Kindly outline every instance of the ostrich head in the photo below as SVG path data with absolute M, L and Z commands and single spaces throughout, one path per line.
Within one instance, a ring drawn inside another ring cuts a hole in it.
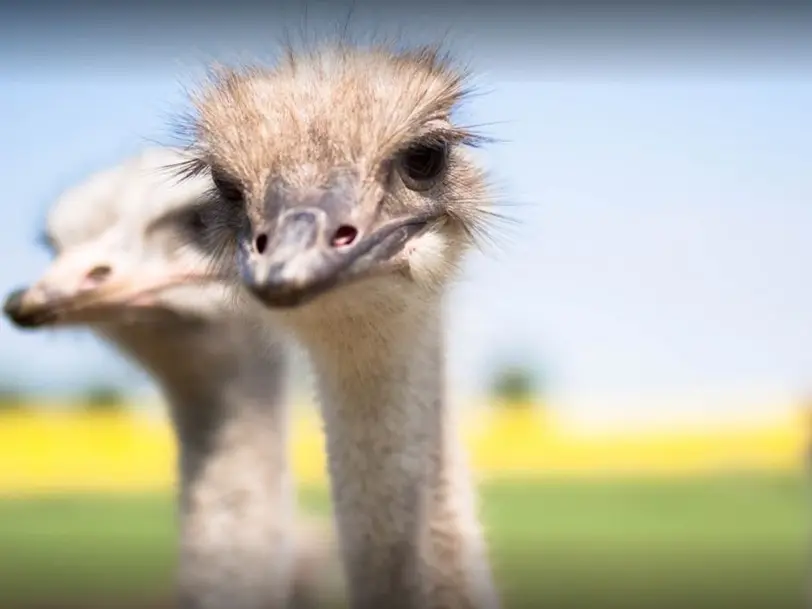
M 188 159 L 181 151 L 154 147 L 113 168 L 96 174 L 89 180 L 64 193 L 52 207 L 47 217 L 44 240 L 54 256 L 52 263 L 34 284 L 9 295 L 5 304 L 5 314 L 19 327 L 98 325 L 104 326 L 171 321 L 176 327 L 179 321 L 214 317 L 231 304 L 222 286 L 210 272 L 208 252 L 217 247 L 203 231 L 211 182 L 203 176 L 181 183 L 165 170 L 166 165 Z
M 193 160 L 183 168 L 188 175 L 211 174 L 220 202 L 222 226 L 209 225 L 214 234 L 231 232 L 242 282 L 266 307 L 281 309 L 290 318 L 333 319 L 342 316 L 365 317 L 374 310 L 380 313 L 402 309 L 408 298 L 424 300 L 437 293 L 456 270 L 466 249 L 475 242 L 491 215 L 485 176 L 465 149 L 483 139 L 453 121 L 452 114 L 467 92 L 465 75 L 433 48 L 397 52 L 386 48 L 365 49 L 341 44 L 298 53 L 291 52 L 273 68 L 219 69 L 210 83 L 194 96 L 195 116 L 190 120 Z

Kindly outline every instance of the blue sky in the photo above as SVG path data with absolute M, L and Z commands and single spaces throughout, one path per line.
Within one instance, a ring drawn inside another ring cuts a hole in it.
M 480 81 L 489 92 L 475 100 L 467 115 L 473 122 L 494 123 L 488 133 L 506 141 L 482 152 L 513 204 L 507 211 L 520 221 L 493 254 L 473 257 L 449 304 L 451 370 L 454 386 L 466 391 L 481 387 L 492 364 L 518 353 L 546 370 L 555 391 L 634 391 L 753 386 L 792 391 L 812 390 L 812 289 L 808 269 L 812 256 L 812 78 L 798 71 L 771 72 L 764 67 L 725 72 L 585 73 L 576 78 L 560 78 L 521 57 L 488 58 L 483 50 L 469 50 L 476 68 L 478 58 L 488 65 Z M 134 152 L 150 138 L 167 141 L 166 118 L 183 104 L 184 62 L 123 55 L 112 61 L 36 61 L 5 49 L 0 55 L 4 185 L 0 229 L 0 288 L 4 292 L 35 277 L 48 261 L 34 239 L 48 206 L 61 189 Z M 59 390 L 106 377 L 125 384 L 143 383 L 143 378 L 82 332 L 21 333 L 0 320 L 0 375 L 18 384 Z

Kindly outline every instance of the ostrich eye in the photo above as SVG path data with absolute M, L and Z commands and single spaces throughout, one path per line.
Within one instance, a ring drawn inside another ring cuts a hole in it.
M 237 205 L 242 205 L 244 202 L 244 196 L 241 186 L 233 179 L 218 172 L 212 170 L 212 181 L 219 196 L 225 201 Z
M 415 145 L 405 150 L 400 156 L 400 170 L 406 186 L 412 190 L 424 190 L 432 186 L 435 180 L 443 173 L 447 166 L 448 146 L 443 143 Z

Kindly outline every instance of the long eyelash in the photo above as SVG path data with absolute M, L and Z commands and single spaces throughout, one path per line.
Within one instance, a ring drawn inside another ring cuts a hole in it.
M 207 253 L 206 258 L 207 272 L 214 274 L 217 270 L 223 266 L 228 255 L 233 253 L 234 240 L 230 238 L 228 239 L 223 238 L 211 245 L 211 249 Z
M 488 144 L 494 144 L 505 143 L 505 140 L 488 135 L 480 131 L 482 128 L 502 124 L 498 122 L 482 123 L 455 127 L 455 131 L 462 133 L 463 137 L 460 143 L 469 147 L 478 148 Z
M 243 186 L 240 182 L 229 177 L 226 172 L 213 165 L 203 158 L 199 156 L 195 156 L 186 160 L 164 166 L 164 170 L 170 172 L 177 181 L 181 182 L 199 177 L 205 175 L 209 177 L 212 183 L 210 187 L 204 192 L 204 197 L 212 200 L 216 200 L 226 203 L 235 203 L 232 199 L 224 195 L 214 182 L 216 175 L 222 176 L 223 181 L 227 183 L 240 193 L 240 197 L 242 197 Z
M 207 244 L 207 256 L 209 259 L 209 270 L 214 271 L 219 267 L 230 263 L 229 260 L 233 260 L 236 255 L 238 244 L 235 236 L 238 232 L 240 228 L 236 223 L 232 214 L 227 211 L 222 212 L 218 211 L 215 220 L 218 226 L 218 230 L 212 232 Z
M 192 157 L 188 159 L 174 163 L 170 163 L 162 167 L 161 170 L 167 172 L 180 182 L 190 180 L 203 175 L 210 174 L 211 170 L 210 165 L 202 159 L 198 157 Z
M 212 275 L 218 275 L 223 265 L 230 264 L 229 260 L 233 257 L 236 246 L 236 242 L 233 237 L 234 231 L 228 227 L 228 216 L 223 216 L 215 219 L 216 229 L 207 234 L 204 247 L 205 253 L 201 253 L 199 248 L 192 239 L 182 239 L 176 246 L 176 250 L 189 250 L 200 256 L 205 266 L 206 273 Z
M 212 231 L 207 239 L 205 259 L 207 273 L 215 274 L 221 266 L 227 262 L 227 258 L 233 255 L 236 243 L 232 236 L 235 231 L 230 227 L 231 215 L 225 212 L 215 218 L 215 223 L 219 225 L 219 230 Z M 180 183 L 205 175 L 212 177 L 212 167 L 202 156 L 191 156 L 185 160 L 165 165 L 161 169 L 169 174 Z M 212 182 L 200 195 L 200 200 L 204 206 L 206 202 L 229 202 L 224 199 L 216 186 Z M 184 243 L 181 247 L 191 246 L 191 243 Z M 227 239 L 223 236 L 224 232 L 230 235 Z M 212 208 L 208 208 L 211 214 Z M 239 283 L 235 281 L 235 286 Z
M 163 171 L 167 172 L 180 183 L 205 175 L 212 176 L 213 172 L 212 166 L 206 161 L 199 157 L 192 157 L 186 160 L 168 164 L 162 167 Z M 216 186 L 213 184 L 202 193 L 202 199 L 215 200 L 228 203 L 228 200 L 224 198 Z
M 447 128 L 433 130 L 407 143 L 406 146 L 417 145 L 445 144 L 450 146 L 457 145 L 476 147 L 489 143 L 489 137 L 475 133 L 464 128 Z
M 411 139 L 396 147 L 391 155 L 394 156 L 419 145 L 428 147 L 437 146 L 446 146 L 450 148 L 454 146 L 466 146 L 474 148 L 478 148 L 494 141 L 487 136 L 476 133 L 463 127 L 459 128 L 452 128 L 436 129 Z
M 450 209 L 445 212 L 462 229 L 471 244 L 486 255 L 495 251 L 503 253 L 509 243 L 514 241 L 515 233 L 513 229 L 521 225 L 521 220 L 514 216 L 501 212 L 498 208 L 522 206 L 521 202 L 517 204 L 504 201 L 474 199 L 460 201 L 458 205 L 466 211 Z

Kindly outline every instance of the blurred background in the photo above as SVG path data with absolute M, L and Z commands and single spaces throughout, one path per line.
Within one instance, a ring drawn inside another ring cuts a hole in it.
M 445 39 L 474 68 L 482 94 L 467 107 L 465 119 L 501 141 L 481 151 L 501 190 L 503 211 L 518 221 L 500 232 L 492 249 L 472 257 L 448 307 L 452 398 L 463 412 L 461 427 L 482 491 L 482 507 L 497 575 L 508 606 L 587 607 L 689 606 L 798 607 L 804 595 L 805 535 L 803 471 L 812 412 L 812 289 L 804 270 L 812 259 L 812 91 L 810 15 L 782 10 L 702 13 L 580 13 L 542 8 L 433 5 L 381 9 L 356 1 L 350 22 L 352 32 L 398 32 L 407 43 Z M 147 376 L 81 329 L 21 333 L 3 319 L 0 328 L 0 607 L 124 606 L 132 600 L 161 604 L 171 583 L 175 526 L 172 501 L 175 447 L 160 397 Z M 346 19 L 350 7 L 310 4 L 239 10 L 78 7 L 2 8 L 0 19 L 0 112 L 4 185 L 0 285 L 4 292 L 32 281 L 50 260 L 36 240 L 48 209 L 61 191 L 155 143 L 172 143 L 168 120 L 186 107 L 185 94 L 210 59 L 272 59 L 284 29 L 315 37 Z M 293 460 L 305 508 L 327 515 L 323 443 L 306 365 L 296 369 Z

